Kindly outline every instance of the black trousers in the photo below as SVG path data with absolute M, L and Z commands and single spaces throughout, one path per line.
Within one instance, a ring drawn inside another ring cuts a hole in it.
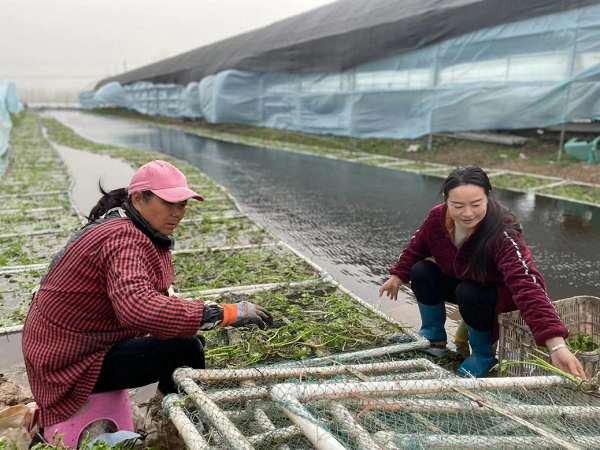
M 418 302 L 426 305 L 433 306 L 445 301 L 458 305 L 460 313 L 467 325 L 476 330 L 481 331 L 492 330 L 494 323 L 494 314 L 496 303 L 496 285 L 484 285 L 469 281 L 464 281 L 445 275 L 436 264 L 430 261 L 421 261 L 413 266 L 411 273 L 411 286 Z
M 173 371 L 177 368 L 184 366 L 202 370 L 205 366 L 204 349 L 200 336 L 192 336 L 190 337 L 177 337 L 166 340 L 150 337 L 137 338 L 124 340 L 114 345 L 105 356 L 99 378 L 93 392 L 102 392 L 143 386 L 159 381 L 159 391 L 165 394 L 178 392 L 171 378 Z

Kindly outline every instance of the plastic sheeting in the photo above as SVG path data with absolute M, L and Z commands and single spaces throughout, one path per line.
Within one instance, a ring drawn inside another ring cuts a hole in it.
M 10 82 L 0 82 L 0 155 L 4 154 L 8 148 L 12 128 L 12 124 L 9 113 L 16 114 L 20 113 L 23 109 L 15 87 L 14 83 Z
M 600 3 L 600 0 L 370 0 L 339 0 L 324 6 L 253 31 L 246 33 L 151 64 L 99 82 L 95 89 L 114 80 L 124 85 L 140 81 L 186 85 L 227 70 L 241 70 L 251 72 L 292 73 L 326 73 L 341 72 L 371 61 L 379 60 L 426 47 L 468 33 L 521 20 L 534 18 Z
M 93 100 L 94 102 L 100 105 L 112 105 L 126 108 L 130 106 L 127 97 L 126 92 L 120 84 L 116 82 L 112 82 L 103 86 L 94 93 Z
M 143 114 L 170 117 L 184 117 L 197 118 L 202 116 L 199 97 L 199 83 L 191 83 L 186 87 L 174 84 L 165 84 L 157 85 L 147 82 L 140 82 L 124 87 L 116 82 L 104 86 L 97 91 L 86 91 L 79 94 L 79 102 L 84 109 L 92 109 L 104 106 L 117 106 L 135 110 Z
M 229 70 L 203 78 L 198 85 L 199 100 L 192 95 L 188 100 L 212 123 L 230 122 L 319 133 L 327 133 L 361 137 L 414 138 L 431 133 L 449 131 L 544 127 L 578 119 L 600 118 L 600 6 L 596 5 L 484 29 L 411 52 L 361 65 L 341 73 L 305 74 L 283 74 Z M 147 89 L 157 89 L 159 85 L 150 85 Z M 183 105 L 178 114 L 185 116 Z
M 94 99 L 94 97 L 95 91 L 84 91 L 79 94 L 78 99 L 80 104 L 83 109 L 90 110 L 96 108 L 100 106 Z

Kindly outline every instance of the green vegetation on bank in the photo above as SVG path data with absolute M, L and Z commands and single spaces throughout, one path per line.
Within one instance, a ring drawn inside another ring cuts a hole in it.
M 536 177 L 524 175 L 503 174 L 493 177 L 492 180 L 493 186 L 499 188 L 504 188 L 525 190 L 538 188 L 542 186 L 553 184 L 556 180 L 545 178 Z
M 365 139 L 328 135 L 319 135 L 292 131 L 235 124 L 211 124 L 202 120 L 188 121 L 177 119 L 142 115 L 133 111 L 109 108 L 95 110 L 91 113 L 135 120 L 181 130 L 201 136 L 229 142 L 304 152 L 333 157 L 370 165 L 384 166 L 392 169 L 422 172 L 427 175 L 445 177 L 453 168 L 461 165 L 472 164 L 484 167 L 489 172 L 504 169 L 535 173 L 536 176 L 512 173 L 497 176 L 492 179 L 493 185 L 503 189 L 520 191 L 534 189 L 539 193 L 587 203 L 600 204 L 600 187 L 589 187 L 573 184 L 546 191 L 543 186 L 556 183 L 557 179 L 566 177 L 575 180 L 600 183 L 600 165 L 588 165 L 565 155 L 560 162 L 556 162 L 558 142 L 551 136 L 534 136 L 522 147 L 512 147 L 440 136 L 434 136 L 432 148 L 427 150 L 427 137 L 411 140 L 369 138 Z M 415 153 L 409 149 L 419 148 Z
M 561 185 L 553 188 L 545 189 L 540 189 L 539 193 L 548 194 L 561 197 L 575 199 L 581 201 L 597 204 L 600 204 L 600 188 L 588 186 L 574 185 Z
M 222 293 L 214 301 L 233 302 L 249 299 L 270 309 L 276 318 L 275 326 L 267 330 L 217 330 L 205 334 L 209 343 L 207 357 L 215 367 L 251 366 L 258 363 L 287 361 L 325 355 L 346 350 L 358 350 L 389 345 L 394 338 L 407 342 L 414 338 L 401 332 L 403 327 L 388 322 L 358 305 L 356 301 L 322 280 L 322 275 L 306 261 L 279 243 L 271 233 L 253 222 L 239 211 L 234 203 L 218 185 L 187 163 L 162 154 L 97 144 L 82 138 L 56 120 L 43 119 L 49 138 L 59 144 L 119 158 L 136 167 L 154 158 L 165 159 L 182 169 L 191 185 L 198 185 L 208 201 L 191 205 L 184 222 L 175 232 L 176 246 L 173 259 L 176 276 L 174 288 L 186 298 L 205 298 L 207 290 L 236 288 L 245 286 L 276 283 L 282 286 L 276 290 L 250 294 Z M 0 319 L 0 325 L 22 324 L 27 312 L 31 289 L 44 273 L 43 269 L 30 267 L 15 273 L 6 273 L 0 280 L 0 288 L 5 294 L 4 301 L 14 306 L 14 310 Z M 18 244 L 10 247 L 10 258 L 3 261 L 8 265 L 48 262 L 52 254 L 45 246 L 56 239 L 56 235 L 12 240 Z M 13 222 L 23 230 L 32 225 L 27 209 L 18 209 Z M 39 133 L 40 124 L 35 116 L 30 115 L 28 125 L 20 133 Z M 35 141 L 38 147 L 48 145 L 47 141 Z M 57 201 L 49 196 L 48 203 Z

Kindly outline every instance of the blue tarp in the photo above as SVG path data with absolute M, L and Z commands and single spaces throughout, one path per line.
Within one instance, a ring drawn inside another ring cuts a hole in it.
M 145 113 L 172 116 L 188 116 L 193 111 L 213 123 L 231 122 L 310 132 L 363 137 L 414 138 L 435 132 L 543 127 L 580 119 L 600 119 L 600 6 L 595 5 L 483 29 L 407 53 L 367 63 L 339 73 L 291 74 L 226 70 L 199 80 L 198 88 L 178 88 L 188 94 L 177 107 L 176 85 L 144 85 L 158 103 L 151 108 L 140 107 L 139 101 L 129 101 L 128 107 Z M 173 95 L 159 96 L 166 86 Z M 130 92 L 137 83 L 123 89 Z
M 4 154 L 8 148 L 12 127 L 12 123 L 10 117 L 10 113 L 17 114 L 21 112 L 23 108 L 19 99 L 14 83 L 10 82 L 4 82 L 0 81 L 0 155 Z
M 126 108 L 130 106 L 129 105 L 126 92 L 120 84 L 116 82 L 112 82 L 103 86 L 95 92 L 93 98 L 93 102 L 99 105 L 110 105 L 122 107 Z

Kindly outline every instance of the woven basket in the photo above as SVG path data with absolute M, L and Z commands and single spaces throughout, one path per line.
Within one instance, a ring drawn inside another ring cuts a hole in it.
M 546 348 L 538 349 L 531 332 L 518 311 L 499 314 L 499 341 L 498 345 L 499 361 L 506 360 L 526 361 L 532 359 L 529 354 L 535 355 L 547 361 L 551 361 L 550 357 Z M 569 338 L 576 338 L 581 334 L 591 335 L 594 342 L 600 345 L 600 298 L 591 296 L 577 296 L 553 302 L 558 314 L 570 332 Z M 588 352 L 581 352 L 576 355 L 582 365 L 587 377 L 595 376 L 599 370 L 600 349 Z M 534 365 L 524 364 L 513 364 L 508 367 L 507 371 L 498 374 L 503 376 L 549 375 L 547 371 Z

